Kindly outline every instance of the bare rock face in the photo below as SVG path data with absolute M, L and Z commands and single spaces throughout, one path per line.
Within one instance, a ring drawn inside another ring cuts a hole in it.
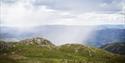
M 37 38 L 34 38 L 22 40 L 19 42 L 27 45 L 33 45 L 34 44 L 42 46 L 56 46 L 53 44 L 48 40 L 44 38 L 39 37 L 35 37 Z

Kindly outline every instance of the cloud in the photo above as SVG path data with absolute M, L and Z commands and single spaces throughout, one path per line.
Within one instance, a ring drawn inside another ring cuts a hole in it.
M 49 0 L 19 0 L 19 1 L 13 4 L 9 5 L 7 3 L 3 3 L 1 6 L 1 20 L 0 20 L 2 24 L 0 25 L 7 26 L 25 27 L 37 26 L 42 25 L 95 25 L 112 24 L 124 24 L 124 15 L 117 12 L 123 11 L 120 6 L 124 3 L 122 3 L 118 4 L 117 2 L 121 2 L 121 0 L 116 2 L 117 1 L 115 0 L 110 1 L 102 0 L 104 1 L 96 0 L 91 2 L 88 0 L 81 0 L 75 1 L 77 0 L 72 0 L 72 3 L 71 0 L 60 0 L 62 1 L 54 0 L 55 1 Z M 106 11 L 110 11 L 110 13 L 105 13 Z M 111 13 L 115 11 L 118 11 L 114 13 Z M 82 11 L 83 11 L 83 12 L 79 12 L 79 10 Z M 88 11 L 89 12 L 86 12 L 84 11 Z M 13 1 L 15 0 L 11 0 Z M 10 3 L 9 1 L 8 3 Z M 99 4 L 99 8 L 98 6 Z
M 0 0 L 0 2 L 4 3 L 8 3 L 8 4 L 17 2 L 19 0 Z
M 2 3 L 15 3 L 20 2 L 27 3 L 27 2 L 31 4 L 31 5 L 35 7 L 46 6 L 51 9 L 59 10 L 63 11 L 61 10 L 65 11 L 69 11 L 78 12 L 76 13 L 81 12 L 94 12 L 92 11 L 96 12 L 99 11 L 97 12 L 102 12 L 102 13 L 106 12 L 107 13 L 111 13 L 118 12 L 122 10 L 123 5 L 120 5 L 124 3 L 125 3 L 125 1 L 123 0 L 107 0 L 109 1 L 105 0 L 1 0 Z
M 77 11 L 82 12 L 91 12 L 96 11 L 94 12 L 99 11 L 104 13 L 104 11 L 109 13 L 116 12 L 120 11 L 122 9 L 122 5 L 119 5 L 125 1 L 121 0 L 107 0 L 109 1 L 105 0 L 53 0 L 55 1 L 51 0 L 34 0 L 33 2 L 32 0 L 32 4 L 35 6 L 38 6 L 45 5 L 50 8 L 52 9 L 61 10 L 71 11 L 76 12 L 74 11 L 79 12 Z
M 118 24 L 124 25 L 125 23 L 124 15 L 125 7 L 125 3 L 124 5 L 125 0 L 17 0 L 0 0 L 1 1 L 0 5 L 1 7 L 0 12 L 1 10 L 0 17 L 0 26 L 19 27 L 17 28 L 20 32 L 16 32 L 19 33 L 20 33 L 22 31 L 27 31 L 33 27 L 35 26 L 48 25 L 83 25 L 83 27 L 79 28 L 72 27 L 72 29 L 71 29 L 67 27 L 61 30 L 59 29 L 55 30 L 57 31 L 52 31 L 53 27 L 51 28 L 41 28 L 46 32 L 40 32 L 47 38 L 48 38 L 57 44 L 72 43 L 81 43 L 81 42 L 86 40 L 89 36 L 93 36 L 90 34 L 94 34 L 94 32 L 93 32 L 96 28 L 96 26 L 85 27 L 84 25 L 105 25 L 109 24 L 114 25 L 120 25 Z M 37 31 L 35 30 L 33 31 L 29 31 L 32 32 Z M 60 42 L 60 41 L 64 41 L 65 42 Z M 75 41 L 77 42 L 72 42 Z M 58 28 L 58 26 L 56 27 Z M 39 33 L 38 35 L 40 35 Z M 55 36 L 56 35 L 58 36 Z

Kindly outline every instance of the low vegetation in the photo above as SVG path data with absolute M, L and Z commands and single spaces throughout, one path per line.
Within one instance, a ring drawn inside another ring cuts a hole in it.
M 56 46 L 49 41 L 42 38 L 35 38 L 31 39 L 25 40 L 18 42 L 7 42 L 1 41 L 0 44 L 0 63 L 123 63 L 125 62 L 125 58 L 119 55 L 114 54 L 103 50 L 101 49 L 94 48 L 85 46 L 80 44 L 65 44 L 60 46 Z

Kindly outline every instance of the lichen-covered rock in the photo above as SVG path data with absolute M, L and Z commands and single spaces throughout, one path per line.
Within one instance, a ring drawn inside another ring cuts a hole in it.
M 44 38 L 38 37 L 35 38 L 28 39 L 22 40 L 21 39 L 20 43 L 28 45 L 34 45 L 34 44 L 38 45 L 42 47 L 47 46 L 56 46 L 53 44 L 48 40 Z

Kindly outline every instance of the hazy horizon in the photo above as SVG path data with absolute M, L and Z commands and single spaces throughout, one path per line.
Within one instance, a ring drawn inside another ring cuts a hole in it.
M 66 43 L 75 41 L 79 43 L 84 42 L 87 38 L 92 36 L 96 34 L 98 30 L 96 29 L 103 29 L 105 30 L 105 26 L 107 26 L 107 28 L 117 28 L 120 30 L 125 28 L 125 21 L 124 16 L 125 12 L 125 0 L 0 0 L 1 13 L 0 16 L 0 27 L 1 39 L 4 38 L 13 38 L 15 39 L 40 36 L 46 37 L 48 39 L 53 40 L 51 41 L 57 43 L 59 42 Z M 116 36 L 118 35 L 112 34 L 112 36 Z M 104 32 L 102 33 L 107 33 L 108 30 Z M 119 32 L 120 35 L 123 33 Z M 101 40 L 99 41 L 103 41 L 105 40 Z

